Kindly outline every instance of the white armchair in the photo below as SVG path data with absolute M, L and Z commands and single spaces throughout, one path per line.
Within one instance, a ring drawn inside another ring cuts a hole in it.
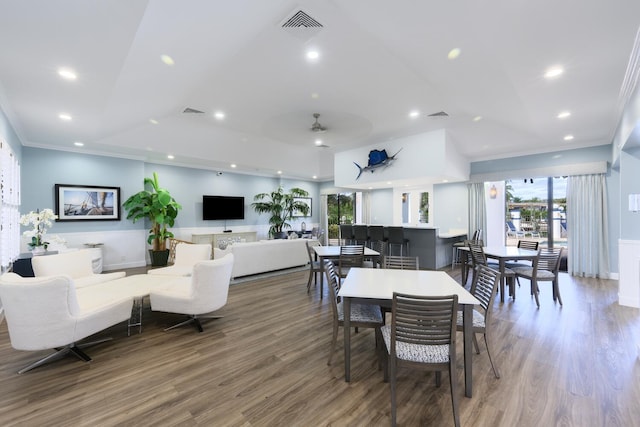
M 207 318 L 216 318 L 221 316 L 201 316 L 217 310 L 225 305 L 227 301 L 228 291 L 234 260 L 234 254 L 229 254 L 219 259 L 197 262 L 193 268 L 193 275 L 189 278 L 185 277 L 172 282 L 163 289 L 152 289 L 150 294 L 151 310 L 156 311 L 185 314 L 190 315 L 187 320 L 165 329 L 169 330 L 193 322 L 199 332 L 203 331 L 200 319 Z
M 175 249 L 175 260 L 173 266 L 152 269 L 147 272 L 149 274 L 158 275 L 181 276 L 191 276 L 195 264 L 200 261 L 211 259 L 211 244 L 198 244 L 178 243 Z
M 84 250 L 65 252 L 53 255 L 39 256 L 32 257 L 32 267 L 36 277 L 66 275 L 72 278 L 76 287 L 80 288 L 120 278 L 125 277 L 126 272 L 116 272 L 97 274 L 93 272 L 92 254 L 90 250 L 82 249 Z
M 70 353 L 87 362 L 91 360 L 80 348 L 110 340 L 110 337 L 89 343 L 77 344 L 82 339 L 128 319 L 131 315 L 132 297 L 117 297 L 105 298 L 98 304 L 94 301 L 89 303 L 78 297 L 73 280 L 66 276 L 55 276 L 24 278 L 14 273 L 7 273 L 0 277 L 0 297 L 5 313 L 11 344 L 16 350 L 37 351 L 56 348 L 55 352 L 21 369 L 18 373 L 25 372 L 48 362 L 56 360 Z

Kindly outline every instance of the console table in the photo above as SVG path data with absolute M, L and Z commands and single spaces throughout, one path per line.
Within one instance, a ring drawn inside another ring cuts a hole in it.
M 230 232 L 199 234 L 192 234 L 192 242 L 198 244 L 211 244 L 213 249 L 219 247 L 220 240 L 227 239 L 232 239 L 236 240 L 249 242 L 253 242 L 257 241 L 257 232 L 253 231 L 247 232 Z

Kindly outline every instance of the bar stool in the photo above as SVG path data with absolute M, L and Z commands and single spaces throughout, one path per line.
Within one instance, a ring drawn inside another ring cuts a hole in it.
M 389 254 L 391 254 L 393 245 L 400 245 L 400 256 L 403 256 L 403 249 L 406 245 L 406 253 L 409 254 L 409 239 L 404 238 L 404 231 L 403 227 L 387 227 L 388 241 L 387 241 L 389 248 Z
M 339 229 L 340 227 L 340 233 L 341 245 L 351 245 L 353 241 L 354 238 L 353 233 L 353 225 L 349 224 L 340 224 Z
M 368 229 L 367 225 L 353 225 L 353 244 L 357 245 L 361 245 L 368 246 L 369 240 Z
M 386 244 L 387 240 L 384 234 L 384 226 L 378 225 L 369 225 L 368 228 L 369 240 L 369 244 L 372 249 L 374 249 L 373 247 L 376 242 L 380 242 Z

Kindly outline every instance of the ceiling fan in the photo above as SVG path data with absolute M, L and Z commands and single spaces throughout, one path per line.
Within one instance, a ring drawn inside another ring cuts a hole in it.
M 327 128 L 321 125 L 318 120 L 320 116 L 320 114 L 318 113 L 314 113 L 313 116 L 315 118 L 315 122 L 312 125 L 310 129 L 314 132 L 317 133 L 322 133 L 326 132 Z

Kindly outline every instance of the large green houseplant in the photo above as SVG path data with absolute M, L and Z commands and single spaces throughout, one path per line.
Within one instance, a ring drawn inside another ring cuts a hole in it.
M 132 195 L 124 202 L 123 206 L 128 212 L 127 219 L 131 219 L 134 223 L 139 220 L 148 219 L 151 225 L 147 242 L 152 246 L 150 252 L 153 266 L 166 265 L 169 253 L 166 244 L 168 238 L 174 237 L 173 233 L 168 229 L 174 225 L 179 210 L 182 208 L 170 194 L 169 191 L 159 186 L 158 176 L 155 171 L 152 178 L 144 178 L 144 185 L 150 187 L 151 191 L 146 189 Z
M 292 188 L 287 194 L 281 185 L 277 190 L 270 193 L 261 193 L 254 196 L 254 202 L 252 206 L 257 213 L 266 213 L 270 214 L 269 223 L 270 225 L 269 234 L 276 238 L 281 238 L 285 236 L 283 229 L 292 227 L 287 221 L 293 218 L 294 212 L 299 212 L 306 216 L 309 214 L 309 206 L 305 203 L 296 199 L 302 197 L 308 197 L 309 193 L 303 189 L 297 188 Z

